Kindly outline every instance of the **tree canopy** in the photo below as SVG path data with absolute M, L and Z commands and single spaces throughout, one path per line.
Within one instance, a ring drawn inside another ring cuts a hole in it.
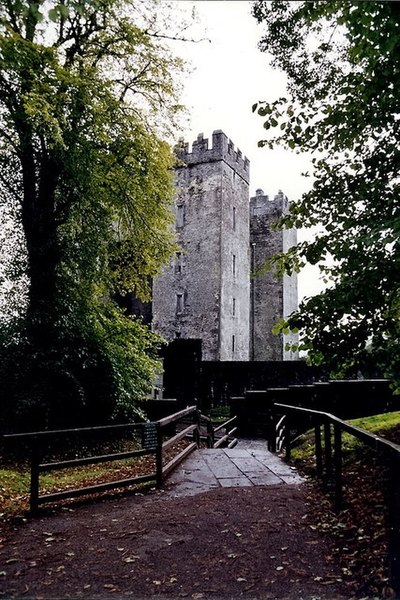
M 176 246 L 171 236 L 172 169 L 174 161 L 169 145 L 162 140 L 176 127 L 176 116 L 181 108 L 177 100 L 176 75 L 182 68 L 182 60 L 175 58 L 164 44 L 160 20 L 164 8 L 157 2 L 135 2 L 128 0 L 9 0 L 0 4 L 0 179 L 1 201 L 21 231 L 17 270 L 11 265 L 17 279 L 25 271 L 27 285 L 25 309 L 20 298 L 14 295 L 15 309 L 1 327 L 1 383 L 3 394 L 9 397 L 7 419 L 20 414 L 42 425 L 58 421 L 100 420 L 113 415 L 120 418 L 130 416 L 137 410 L 135 402 L 146 392 L 157 367 L 156 352 L 160 340 L 138 322 L 126 317 L 111 298 L 129 291 L 144 300 L 149 298 L 148 278 L 155 275 Z
M 280 323 L 277 329 L 300 329 L 300 348 L 308 350 L 310 359 L 316 363 L 324 363 L 337 373 L 377 367 L 400 380 L 399 362 L 400 256 L 399 150 L 400 102 L 400 2 L 363 1 L 289 2 L 283 1 L 264 2 L 260 0 L 253 4 L 253 14 L 266 28 L 259 47 L 273 56 L 273 64 L 287 74 L 288 98 L 278 98 L 273 103 L 259 102 L 252 108 L 265 119 L 266 137 L 258 144 L 272 148 L 278 143 L 294 151 L 312 153 L 312 189 L 292 205 L 289 215 L 283 219 L 283 227 L 316 228 L 317 235 L 273 260 L 275 267 L 286 272 L 299 271 L 305 263 L 318 264 L 327 287 L 325 291 L 302 302 L 298 311 Z

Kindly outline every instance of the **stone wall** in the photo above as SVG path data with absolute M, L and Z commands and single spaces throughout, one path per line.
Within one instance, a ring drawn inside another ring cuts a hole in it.
M 250 199 L 250 235 L 252 271 L 251 290 L 251 308 L 250 359 L 257 361 L 284 360 L 296 360 L 299 356 L 295 353 L 285 351 L 285 343 L 295 341 L 295 336 L 277 336 L 272 333 L 272 328 L 283 316 L 287 316 L 297 308 L 297 276 L 278 278 L 271 272 L 264 272 L 263 267 L 267 258 L 275 254 L 283 252 L 296 243 L 296 232 L 273 229 L 273 226 L 288 209 L 288 198 L 281 192 L 271 200 L 261 190 L 257 190 L 256 195 Z
M 177 154 L 182 163 L 176 170 L 177 192 L 175 202 L 177 240 L 182 249 L 153 284 L 153 328 L 168 340 L 179 338 L 202 338 L 203 357 L 207 360 L 248 360 L 249 334 L 249 260 L 248 247 L 249 231 L 248 198 L 249 163 L 221 131 L 213 132 L 212 148 L 201 134 L 194 143 L 190 153 L 187 145 L 181 146 Z

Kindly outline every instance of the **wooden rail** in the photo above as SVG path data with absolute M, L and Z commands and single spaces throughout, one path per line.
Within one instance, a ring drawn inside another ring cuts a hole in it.
M 284 413 L 285 420 L 278 422 L 285 425 L 284 443 L 286 459 L 290 459 L 291 450 L 290 425 L 294 415 L 304 415 L 308 416 L 315 431 L 315 451 L 317 476 L 321 477 L 324 473 L 328 478 L 333 477 L 335 494 L 335 506 L 337 510 L 341 510 L 343 503 L 343 483 L 342 466 L 343 460 L 342 437 L 343 432 L 350 434 L 375 450 L 381 452 L 388 460 L 390 470 L 389 477 L 390 491 L 389 489 L 388 518 L 390 530 L 389 561 L 389 568 L 390 582 L 398 597 L 400 597 L 400 460 L 400 446 L 377 435 L 350 424 L 329 413 L 278 403 L 274 403 L 275 411 L 280 414 Z
M 41 505 L 47 503 L 144 483 L 153 482 L 160 487 L 168 474 L 174 469 L 194 450 L 200 446 L 200 427 L 205 425 L 207 429 L 207 447 L 216 448 L 226 442 L 230 448 L 238 442 L 233 436 L 237 427 L 227 428 L 235 421 L 236 417 L 231 418 L 215 428 L 210 419 L 199 412 L 196 406 L 190 406 L 178 412 L 154 422 L 68 429 L 4 435 L 3 439 L 7 442 L 18 441 L 27 444 L 31 450 L 30 481 L 30 513 L 35 514 Z M 144 456 L 155 455 L 155 470 L 150 473 L 130 478 L 47 494 L 40 494 L 40 474 L 47 472 Z M 74 436 L 81 440 L 85 439 L 88 435 L 111 433 L 131 433 L 140 429 L 142 436 L 142 448 L 128 451 L 89 456 L 67 460 L 58 460 L 51 462 L 42 462 L 44 447 Z M 166 464 L 164 464 L 165 452 L 175 444 L 188 436 L 192 438 L 191 442 Z M 166 428 L 188 418 L 193 421 L 167 439 Z M 225 429 L 225 434 L 215 442 L 215 433 Z
M 128 423 L 130 424 L 55 430 L 3 435 L 4 442 L 22 442 L 28 445 L 31 451 L 30 470 L 30 512 L 34 515 L 43 504 L 81 496 L 154 481 L 160 487 L 166 475 L 174 468 L 192 451 L 198 446 L 199 438 L 198 430 L 199 424 L 198 412 L 196 407 L 192 406 L 158 421 L 147 423 Z M 40 495 L 40 475 L 47 472 L 75 467 L 140 457 L 150 455 L 155 456 L 156 467 L 154 471 L 140 476 L 93 485 L 80 488 L 45 494 Z M 139 430 L 142 435 L 142 448 L 128 451 L 89 456 L 75 459 L 49 462 L 42 462 L 44 447 L 64 440 L 73 436 L 83 441 L 89 435 L 111 433 L 131 433 Z M 193 434 L 193 442 L 185 448 L 166 465 L 163 464 L 164 452 L 189 434 Z M 193 416 L 194 423 L 165 441 L 163 431 L 166 426 L 175 423 L 189 415 Z
M 157 472 L 157 486 L 160 487 L 168 474 L 175 468 L 193 451 L 199 446 L 200 438 L 199 428 L 200 422 L 199 413 L 196 406 L 191 406 L 187 408 L 166 417 L 158 421 L 158 440 L 156 456 Z M 181 452 L 165 465 L 163 465 L 164 455 L 164 451 L 178 441 L 186 437 L 191 434 L 193 442 L 187 446 Z M 164 428 L 189 416 L 193 419 L 193 424 L 188 426 L 168 440 L 163 442 L 163 428 Z
M 211 447 L 217 448 L 226 443 L 230 449 L 237 444 L 237 438 L 233 435 L 237 433 L 237 428 L 236 424 L 237 420 L 237 416 L 233 416 L 227 420 L 216 427 L 214 427 L 214 445 Z M 223 430 L 225 430 L 225 433 L 221 437 L 216 440 L 215 438 L 215 434 Z M 235 425 L 232 429 L 228 429 L 231 424 L 235 423 Z

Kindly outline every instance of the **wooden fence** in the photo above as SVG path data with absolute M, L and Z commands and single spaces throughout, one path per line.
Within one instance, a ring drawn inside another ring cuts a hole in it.
M 291 426 L 300 417 L 307 417 L 310 421 L 310 425 L 315 431 L 315 450 L 317 475 L 322 478 L 322 474 L 333 480 L 335 493 L 335 506 L 338 511 L 343 507 L 343 485 L 342 468 L 343 458 L 342 433 L 346 432 L 382 454 L 387 460 L 389 467 L 388 521 L 390 530 L 389 561 L 389 569 L 391 585 L 400 598 L 400 446 L 381 437 L 346 422 L 329 413 L 278 403 L 274 403 L 277 424 L 276 435 L 271 445 L 278 448 L 284 447 L 286 459 L 290 459 L 291 451 Z
M 167 476 L 194 450 L 199 447 L 201 438 L 205 439 L 209 448 L 217 447 L 226 442 L 231 448 L 238 441 L 232 437 L 237 428 L 228 429 L 235 417 L 215 428 L 211 420 L 200 413 L 195 405 L 154 422 L 140 423 L 37 432 L 3 435 L 3 441 L 10 443 L 21 443 L 28 447 L 30 452 L 30 514 L 36 514 L 40 505 L 44 504 L 144 483 L 153 482 L 159 488 Z M 153 472 L 142 475 L 54 493 L 40 494 L 40 475 L 47 472 L 83 466 L 141 457 L 152 454 L 155 458 L 155 468 Z M 67 438 L 76 438 L 79 443 L 91 436 L 103 436 L 107 434 L 128 434 L 135 435 L 141 434 L 141 448 L 128 451 L 103 454 L 52 462 L 43 462 L 44 450 L 55 445 L 59 448 Z M 182 440 L 189 437 L 192 441 L 165 464 L 166 451 Z M 226 433 L 220 437 L 215 435 L 224 428 Z M 200 435 L 204 427 L 207 435 Z M 177 424 L 181 425 L 178 432 Z

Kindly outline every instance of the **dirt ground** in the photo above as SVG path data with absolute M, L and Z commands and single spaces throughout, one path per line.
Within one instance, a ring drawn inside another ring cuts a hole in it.
M 311 600 L 357 598 L 357 583 L 346 579 L 332 555 L 332 549 L 328 535 L 323 535 L 312 526 L 313 504 L 310 500 L 306 485 L 275 485 L 255 487 L 219 488 L 195 496 L 175 498 L 160 491 L 144 495 L 135 494 L 109 498 L 93 504 L 64 507 L 25 522 L 16 523 L 5 532 L 0 547 L 0 598 L 119 598 L 127 596 L 135 599 L 152 597 L 156 598 L 231 599 L 241 598 Z

